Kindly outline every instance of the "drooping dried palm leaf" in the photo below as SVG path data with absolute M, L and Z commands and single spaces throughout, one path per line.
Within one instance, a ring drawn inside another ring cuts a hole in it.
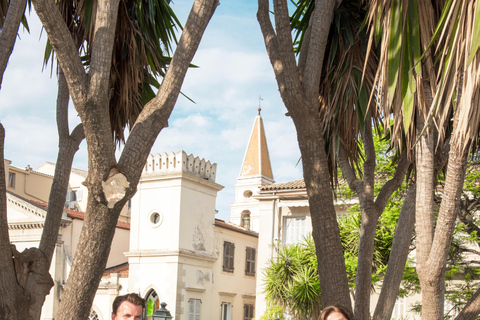
M 369 100 L 369 94 L 375 82 L 376 59 L 370 59 L 366 65 L 365 74 L 361 73 L 365 63 L 366 51 L 374 49 L 367 47 L 367 36 L 361 29 L 366 13 L 360 1 L 350 0 L 345 0 L 334 13 L 322 70 L 323 74 L 319 91 L 320 108 L 319 113 L 319 119 L 323 124 L 326 145 L 333 185 L 337 182 L 336 154 L 340 142 L 346 150 L 352 164 L 357 167 L 362 156 L 362 151 L 360 142 L 361 136 L 364 131 L 366 118 L 368 112 L 375 123 L 379 123 L 381 118 L 373 102 Z M 314 1 L 308 0 L 302 0 L 297 2 L 297 9 L 292 16 L 291 22 L 295 32 L 295 37 L 298 53 L 300 49 L 308 26 L 309 19 L 314 7 Z M 375 52 L 371 56 L 376 57 Z
M 162 0 L 145 1 L 131 0 L 123 3 L 119 10 L 119 21 L 124 22 L 117 24 L 117 36 L 115 44 L 112 74 L 113 96 L 110 102 L 110 113 L 116 141 L 124 141 L 123 130 L 126 126 L 133 126 L 144 104 L 155 96 L 152 86 L 158 88 L 159 84 L 157 80 L 165 75 L 166 69 L 170 61 L 168 55 L 172 48 L 172 43 L 177 41 L 172 28 L 176 25 L 180 25 L 167 3 Z
M 382 39 L 379 68 L 377 74 L 378 97 L 383 101 L 379 104 L 384 110 L 383 114 L 391 114 L 394 121 L 392 130 L 394 143 L 399 146 L 405 140 L 411 151 L 418 135 L 411 123 L 415 122 L 414 114 L 418 115 L 429 125 L 434 125 L 438 136 L 439 145 L 450 136 L 454 111 L 458 112 L 458 125 L 452 141 L 463 148 L 468 146 L 468 141 L 478 144 L 480 113 L 478 106 L 479 76 L 479 68 L 478 49 L 480 41 L 480 18 L 479 1 L 458 1 L 454 0 L 442 1 L 388 0 L 383 2 L 371 1 L 368 19 L 370 30 L 369 44 Z
M 164 76 L 170 60 L 169 55 L 177 41 L 175 31 L 182 26 L 170 6 L 170 0 L 125 0 L 120 3 L 116 29 L 111 72 L 111 98 L 109 108 L 113 139 L 118 143 L 125 141 L 124 130 L 132 126 L 146 103 L 155 96 L 154 88 L 160 87 L 158 79 Z M 97 0 L 60 0 L 59 4 L 60 10 L 77 44 L 86 68 L 88 70 L 92 42 L 95 29 L 95 23 Z M 51 57 L 51 48 L 47 42 L 46 61 Z

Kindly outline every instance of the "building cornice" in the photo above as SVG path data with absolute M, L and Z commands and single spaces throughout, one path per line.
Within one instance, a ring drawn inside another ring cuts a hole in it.
M 191 258 L 213 262 L 217 260 L 218 258 L 209 253 L 203 252 L 196 252 L 184 249 L 176 250 L 157 250 L 153 249 L 153 250 L 132 251 L 124 253 L 127 258 L 144 257 L 180 257 Z
M 9 192 L 7 192 L 7 204 L 10 204 L 25 211 L 43 219 L 45 218 L 46 212 L 45 210 L 32 203 L 25 199 L 19 196 Z
M 15 230 L 36 229 L 43 229 L 45 224 L 44 221 L 28 221 L 26 222 L 17 222 L 9 223 L 8 225 L 8 229 L 11 230 Z M 60 226 L 62 227 L 66 227 L 71 224 L 72 221 L 66 220 L 62 220 Z

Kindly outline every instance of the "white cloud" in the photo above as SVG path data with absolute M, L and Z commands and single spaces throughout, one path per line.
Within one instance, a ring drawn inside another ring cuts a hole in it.
M 230 205 L 234 200 L 234 187 L 259 105 L 259 95 L 262 99 L 261 105 L 274 176 L 278 183 L 301 178 L 301 165 L 295 166 L 300 157 L 294 128 L 291 119 L 284 115 L 286 111 L 279 94 L 273 71 L 267 56 L 258 24 L 255 17 L 256 3 L 249 1 L 231 1 L 220 4 L 210 23 L 193 62 L 201 68 L 190 68 L 181 91 L 194 100 L 196 105 L 180 95 L 169 122 L 169 127 L 162 130 L 151 151 L 152 154 L 182 150 L 218 164 L 217 182 L 225 186 L 217 198 L 217 207 L 220 211 L 219 218 L 229 220 Z M 46 161 L 55 161 L 58 147 L 55 119 L 56 75 L 50 80 L 50 69 L 41 73 L 44 45 L 44 39 L 39 41 L 40 24 L 33 14 L 29 19 L 32 35 L 21 34 L 22 40 L 18 41 L 5 75 L 0 95 L 0 119 L 7 129 L 7 143 L 4 156 L 14 161 L 14 165 L 23 166 L 28 165 L 37 166 Z M 191 1 L 178 1 L 173 7 L 182 23 L 186 21 Z M 74 163 L 75 168 L 87 169 L 86 145 L 83 141 Z M 76 111 L 71 105 L 69 115 L 70 130 L 79 120 Z

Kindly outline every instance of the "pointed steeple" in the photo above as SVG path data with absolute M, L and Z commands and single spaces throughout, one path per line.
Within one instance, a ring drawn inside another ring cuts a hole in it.
M 274 180 L 269 155 L 263 121 L 260 114 L 261 108 L 258 108 L 258 115 L 256 116 L 249 142 L 245 155 L 240 173 L 240 177 L 251 177 L 256 176 Z

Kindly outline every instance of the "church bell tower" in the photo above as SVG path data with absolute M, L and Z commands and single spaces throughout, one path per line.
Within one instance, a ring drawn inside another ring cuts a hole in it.
M 259 202 L 255 197 L 258 193 L 260 187 L 271 184 L 275 182 L 273 174 L 267 144 L 263 120 L 261 116 L 261 108 L 258 108 L 258 114 L 255 118 L 249 141 L 242 164 L 241 170 L 235 186 L 235 201 L 231 207 L 231 222 L 251 230 L 259 232 Z

